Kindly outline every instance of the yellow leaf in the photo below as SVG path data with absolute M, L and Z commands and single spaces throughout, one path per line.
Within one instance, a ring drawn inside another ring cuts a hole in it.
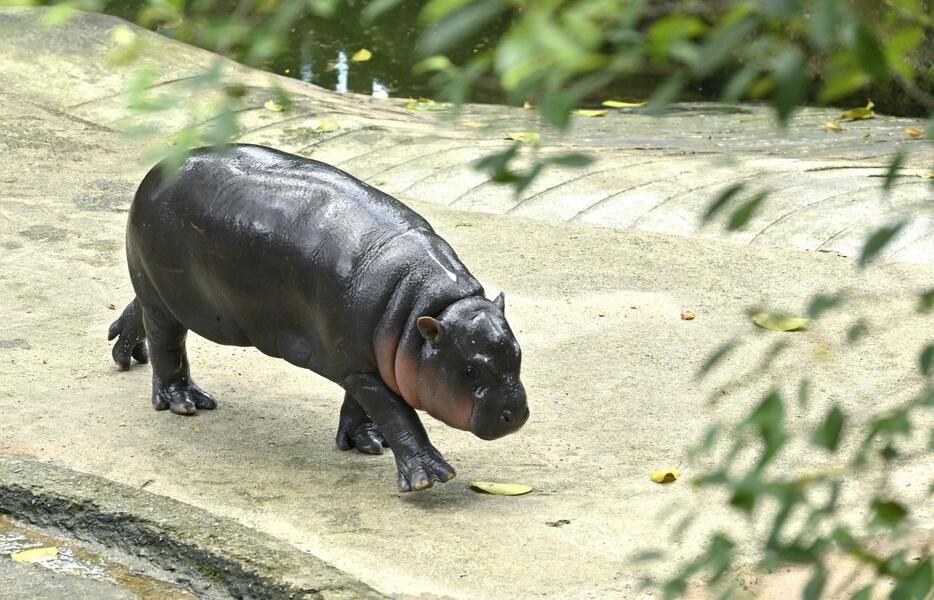
M 695 319 L 696 315 L 693 311 L 687 310 L 681 312 L 681 319 L 684 320 L 691 320 Z
M 919 139 L 923 137 L 925 133 L 923 129 L 910 127 L 905 129 L 906 136 L 911 139 Z
M 523 108 L 526 109 L 533 109 L 537 108 L 537 104 L 527 101 L 526 100 L 523 104 Z
M 404 107 L 408 109 L 416 111 L 438 111 L 447 109 L 450 105 L 446 103 L 437 103 L 430 99 L 426 98 L 418 98 L 417 100 L 409 99 L 408 103 Z
M 845 129 L 838 123 L 834 120 L 830 120 L 824 123 L 824 129 L 829 132 L 841 132 Z
M 758 312 L 751 315 L 752 321 L 758 326 L 769 330 L 786 332 L 798 330 L 804 327 L 808 321 L 806 318 L 797 317 L 783 313 Z
M 372 52 L 367 49 L 363 48 L 352 55 L 350 60 L 356 62 L 364 62 L 369 61 L 372 57 Z
M 474 121 L 465 121 L 461 122 L 462 127 L 463 126 L 475 128 L 485 128 L 489 126 L 487 123 L 478 122 Z
M 506 134 L 506 138 L 528 144 L 535 144 L 539 142 L 540 138 L 540 134 L 533 132 L 510 132 Z
M 111 38 L 117 45 L 125 47 L 133 44 L 136 40 L 136 34 L 128 27 L 121 25 L 114 28 L 111 32 Z
M 335 131 L 340 129 L 341 125 L 337 122 L 332 120 L 322 120 L 316 128 L 315 131 L 321 133 L 327 133 Z
M 670 483 L 675 481 L 681 477 L 681 471 L 677 468 L 670 468 L 654 471 L 650 475 L 651 480 L 656 483 Z
M 527 485 L 511 483 L 500 483 L 477 481 L 472 481 L 469 486 L 475 491 L 493 495 L 508 496 L 512 496 L 523 495 L 532 492 L 533 488 Z
M 265 102 L 264 107 L 268 110 L 275 112 L 281 112 L 284 110 L 284 106 L 274 100 L 269 100 Z
M 574 114 L 581 116 L 590 117 L 602 117 L 607 115 L 609 111 L 608 110 L 590 109 L 580 109 L 574 111 Z
M 632 103 L 612 100 L 607 100 L 602 102 L 602 106 L 610 108 L 632 108 L 643 107 L 648 103 L 644 102 Z
M 458 221 L 455 225 L 455 227 L 473 227 L 473 223 L 469 221 L 461 220 L 463 221 Z
M 873 110 L 874 104 L 870 99 L 865 107 L 855 108 L 842 113 L 839 119 L 844 120 L 857 120 L 872 119 L 876 116 Z
M 934 179 L 934 171 L 933 171 L 919 175 L 922 179 Z
M 59 551 L 57 547 L 38 547 L 11 553 L 10 556 L 14 561 L 25 563 L 41 562 L 57 558 Z

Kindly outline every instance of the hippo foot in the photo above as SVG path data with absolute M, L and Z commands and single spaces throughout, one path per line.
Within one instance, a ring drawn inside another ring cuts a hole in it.
M 345 451 L 355 448 L 361 453 L 378 455 L 383 453 L 384 448 L 389 446 L 383 435 L 372 421 L 348 422 L 341 420 L 336 438 L 338 448 Z
M 160 383 L 156 384 L 153 396 L 153 405 L 156 411 L 169 410 L 175 414 L 186 415 L 194 414 L 199 410 L 214 410 L 217 405 L 214 398 L 191 381 L 164 384 Z
M 398 484 L 401 492 L 408 492 L 422 490 L 432 487 L 435 482 L 444 483 L 456 477 L 456 471 L 442 456 L 439 451 L 430 444 L 405 456 L 397 456 L 396 460 L 398 471 Z

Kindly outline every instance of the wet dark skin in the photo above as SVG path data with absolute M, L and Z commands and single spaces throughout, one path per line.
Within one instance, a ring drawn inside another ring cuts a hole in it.
M 126 238 L 129 271 L 136 297 L 110 329 L 114 361 L 127 370 L 132 360 L 153 365 L 153 407 L 184 415 L 216 408 L 215 399 L 192 381 L 185 345 L 188 330 L 220 344 L 251 347 L 315 372 L 344 387 L 345 393 L 336 439 L 339 448 L 377 455 L 389 446 L 397 463 L 399 490 L 413 492 L 452 479 L 456 473 L 429 440 L 415 410 L 422 410 L 447 424 L 491 441 L 520 429 L 530 415 L 520 377 L 521 350 L 505 318 L 503 294 L 492 301 L 449 246 L 421 216 L 393 198 L 329 165 L 261 146 L 236 145 L 223 152 L 196 149 L 175 178 L 165 178 L 159 165 L 149 172 L 138 189 L 130 211 Z

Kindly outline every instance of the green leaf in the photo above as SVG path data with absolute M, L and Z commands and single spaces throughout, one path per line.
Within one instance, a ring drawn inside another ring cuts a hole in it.
M 927 376 L 934 372 L 934 342 L 926 346 L 919 356 L 920 369 L 923 376 Z
M 879 254 L 901 231 L 906 225 L 906 221 L 902 221 L 895 224 L 881 227 L 871 234 L 863 248 L 859 261 L 859 266 L 863 267 L 876 258 Z
M 934 569 L 931 557 L 929 553 L 925 558 L 907 573 L 902 575 L 896 579 L 896 584 L 890 595 L 890 600 L 925 600 L 929 598 L 934 582 Z
M 816 46 L 824 51 L 830 50 L 836 40 L 837 27 L 841 20 L 838 8 L 838 4 L 836 0 L 820 0 L 813 12 L 809 21 L 809 36 Z
M 413 74 L 420 75 L 428 72 L 441 71 L 446 71 L 452 68 L 453 65 L 448 57 L 441 55 L 436 55 L 427 58 L 414 65 L 412 69 Z
M 862 69 L 877 81 L 884 81 L 887 77 L 888 73 L 886 57 L 878 40 L 872 31 L 865 24 L 861 23 L 856 28 L 851 46 Z
M 418 46 L 422 55 L 429 56 L 442 53 L 447 50 L 464 41 L 479 30 L 485 25 L 506 11 L 508 6 L 499 0 L 480 0 L 482 1 L 469 3 L 461 8 L 447 15 L 424 33 L 419 40 Z
M 735 231 L 744 227 L 757 211 L 762 203 L 769 195 L 769 191 L 760 191 L 737 208 L 731 215 L 726 228 L 730 231 Z
M 822 564 L 818 564 L 815 568 L 812 576 L 808 582 L 803 592 L 802 596 L 803 600 L 819 600 L 822 596 L 827 579 L 827 573 L 826 569 Z
M 732 76 L 725 87 L 721 97 L 722 102 L 733 104 L 741 100 L 759 76 L 761 73 L 761 67 L 753 64 L 747 64 Z
M 464 7 L 472 1 L 470 0 L 430 0 L 423 8 L 419 15 L 419 21 L 424 24 L 431 24 L 439 21 L 453 12 Z
M 797 46 L 787 47 L 777 58 L 772 65 L 772 70 L 775 86 L 770 98 L 771 103 L 782 125 L 786 124 L 796 108 L 803 102 L 807 89 L 805 56 Z
M 725 206 L 745 188 L 745 184 L 741 183 L 735 183 L 725 188 L 719 193 L 717 197 L 707 208 L 702 218 L 702 223 L 707 223 L 715 216 L 722 211 Z
M 850 600 L 871 600 L 872 596 L 873 585 L 870 584 L 865 586 L 858 591 L 852 596 Z
M 893 528 L 903 521 L 908 513 L 907 509 L 900 503 L 894 501 L 877 498 L 872 502 L 873 522 L 888 528 Z
M 761 470 L 774 458 L 784 445 L 787 439 L 784 427 L 784 405 L 778 392 L 773 389 L 747 419 L 746 423 L 756 428 L 761 437 L 765 446 L 756 471 Z
M 393 9 L 400 4 L 403 0 L 371 0 L 361 12 L 361 18 L 364 23 L 368 24 L 373 22 L 380 16 Z
M 815 444 L 827 450 L 832 453 L 836 451 L 840 440 L 845 418 L 844 414 L 838 404 L 834 404 L 827 412 L 822 422 L 814 431 L 811 437 L 811 441 Z
M 697 62 L 692 66 L 695 76 L 704 77 L 710 74 L 720 67 L 733 52 L 759 24 L 759 20 L 756 16 L 748 14 L 735 20 L 731 21 L 724 19 L 719 27 L 708 36 L 698 55 Z
M 687 81 L 683 74 L 677 73 L 667 78 L 661 85 L 656 87 L 647 107 L 646 112 L 650 113 L 660 113 L 680 94 L 687 83 Z
M 889 192 L 903 164 L 905 157 L 902 151 L 898 151 L 890 162 L 884 178 L 883 189 L 885 192 Z

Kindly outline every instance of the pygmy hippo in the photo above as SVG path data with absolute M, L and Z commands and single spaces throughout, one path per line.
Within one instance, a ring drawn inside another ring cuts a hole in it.
M 504 295 L 488 301 L 482 287 L 425 219 L 394 198 L 327 164 L 257 145 L 234 145 L 222 151 L 196 149 L 173 178 L 159 164 L 146 175 L 134 198 L 129 215 L 126 242 L 129 272 L 136 296 L 110 328 L 114 360 L 125 370 L 132 360 L 153 363 L 152 401 L 155 409 L 186 415 L 216 407 L 215 399 L 192 381 L 185 343 L 188 329 L 221 345 L 254 346 L 266 354 L 314 371 L 345 388 L 336 439 L 340 449 L 379 455 L 387 445 L 394 452 L 400 491 L 420 490 L 454 478 L 455 471 L 430 442 L 415 410 L 422 410 L 449 425 L 490 441 L 520 429 L 530 415 L 520 377 L 521 350 L 504 316 Z

